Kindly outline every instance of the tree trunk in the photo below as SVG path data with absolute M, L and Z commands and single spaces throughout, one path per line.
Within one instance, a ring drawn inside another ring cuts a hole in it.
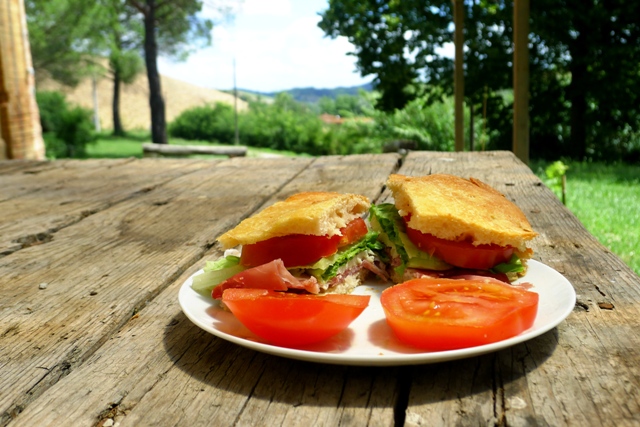
M 149 98 L 151 113 L 151 134 L 153 143 L 163 144 L 167 143 L 165 112 L 165 106 L 161 90 L 161 84 L 157 66 L 157 45 L 155 33 L 155 0 L 146 0 L 147 12 L 144 17 L 145 27 L 145 38 L 144 42 L 145 52 L 145 58 L 149 87 Z
M 469 130 L 470 134 L 469 139 L 470 143 L 469 144 L 469 151 L 475 151 L 475 134 L 474 125 L 475 127 L 474 120 L 474 104 L 473 100 L 470 100 L 469 105 L 469 113 L 470 117 Z
M 113 135 L 118 136 L 124 136 L 125 133 L 122 124 L 119 111 L 121 82 L 120 77 L 120 72 L 117 67 L 115 67 L 113 81 L 113 100 L 112 104 L 113 124 Z
M 570 46 L 570 52 L 572 60 L 570 65 L 571 81 L 568 90 L 568 97 L 571 103 L 570 118 L 570 125 L 571 129 L 570 140 L 570 151 L 573 158 L 583 160 L 586 156 L 586 129 L 587 101 L 585 97 L 585 89 L 587 86 L 587 51 L 588 48 L 584 39 L 584 33 L 581 31 L 574 44 Z

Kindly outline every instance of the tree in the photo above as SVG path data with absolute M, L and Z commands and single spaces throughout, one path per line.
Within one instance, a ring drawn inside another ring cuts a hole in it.
M 151 126 L 152 142 L 157 143 L 167 143 L 165 105 L 161 90 L 161 83 L 157 65 L 157 58 L 160 52 L 177 57 L 184 57 L 189 53 L 188 45 L 190 41 L 194 47 L 198 41 L 203 41 L 207 44 L 210 43 L 210 32 L 213 25 L 212 20 L 198 18 L 198 13 L 202 8 L 202 1 L 198 0 L 132 0 L 125 0 L 128 4 L 136 9 L 142 18 L 144 25 L 144 53 L 148 79 L 151 115 Z
M 536 96 L 538 102 L 532 106 L 532 115 L 550 107 L 565 120 L 561 124 L 572 130 L 565 140 L 554 141 L 556 146 L 563 154 L 582 159 L 586 157 L 618 157 L 624 154 L 624 135 L 626 128 L 638 129 L 640 125 L 640 94 L 637 90 L 640 80 L 640 4 L 622 0 L 590 1 L 566 0 L 561 2 L 544 0 L 531 3 L 532 22 L 531 27 L 535 55 L 532 61 L 532 77 L 538 74 L 544 78 L 532 78 L 532 91 Z
M 211 20 L 200 18 L 198 14 L 202 8 L 202 0 L 101 0 L 93 3 L 83 0 L 26 0 L 27 13 L 36 73 L 47 72 L 51 77 L 65 84 L 74 85 L 95 70 L 96 57 L 107 57 L 114 81 L 113 113 L 114 117 L 114 134 L 123 133 L 119 115 L 119 98 L 120 82 L 131 82 L 140 69 L 140 61 L 135 57 L 144 54 L 149 86 L 152 128 L 152 138 L 154 142 L 167 143 L 165 114 L 157 63 L 158 54 L 164 54 L 179 60 L 185 58 L 194 49 L 210 43 Z
M 44 74 L 68 86 L 75 86 L 82 79 L 88 76 L 104 75 L 106 66 L 102 58 L 108 58 L 108 70 L 113 81 L 113 100 L 112 109 L 115 135 L 124 134 L 119 112 L 120 83 L 131 83 L 135 77 L 142 69 L 141 59 L 143 31 L 139 22 L 132 19 L 132 10 L 121 0 L 101 0 L 97 2 L 88 2 L 84 0 L 27 0 L 27 6 L 31 45 L 35 47 L 33 53 L 35 69 L 40 78 Z
M 541 0 L 531 3 L 530 46 L 530 85 L 531 151 L 537 155 L 553 157 L 568 155 L 575 158 L 619 156 L 624 146 L 625 130 L 637 129 L 640 122 L 640 93 L 635 90 L 640 80 L 640 3 L 621 0 L 557 1 Z M 345 36 L 356 46 L 357 65 L 362 75 L 376 75 L 376 88 L 384 93 L 378 107 L 387 109 L 400 108 L 412 97 L 425 96 L 428 100 L 452 92 L 451 60 L 439 54 L 437 49 L 452 41 L 451 1 L 422 2 L 415 0 L 381 2 L 374 0 L 330 0 L 319 25 L 330 37 Z M 513 30 L 513 3 L 501 0 L 476 0 L 465 2 L 465 96 L 469 105 L 483 106 L 497 148 L 508 148 L 511 143 L 511 101 L 507 95 L 513 84 L 511 70 Z
M 120 98 L 121 84 L 131 84 L 143 69 L 143 63 L 141 58 L 142 44 L 144 33 L 141 23 L 133 18 L 135 11 L 129 7 L 121 0 L 102 0 L 109 17 L 104 36 L 107 41 L 109 62 L 109 69 L 111 73 L 113 84 L 112 109 L 113 125 L 113 134 L 119 136 L 125 135 L 120 115 Z

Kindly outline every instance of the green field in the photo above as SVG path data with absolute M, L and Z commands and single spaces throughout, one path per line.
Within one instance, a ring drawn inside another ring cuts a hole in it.
M 568 162 L 566 200 L 567 206 L 596 238 L 632 268 L 636 273 L 640 275 L 640 165 L 616 164 L 611 165 L 586 162 Z M 87 155 L 91 158 L 107 158 L 142 157 L 142 143 L 150 141 L 148 133 L 134 134 L 124 138 L 113 137 L 108 135 L 100 135 L 97 141 L 87 146 Z M 248 156 L 258 156 L 266 154 L 295 155 L 289 152 L 284 153 L 271 150 L 248 147 Z M 542 162 L 532 162 L 532 170 L 546 182 L 545 169 L 549 164 Z M 199 142 L 171 139 L 170 144 L 209 144 L 206 142 Z
M 584 162 L 568 162 L 569 169 L 566 174 L 566 205 L 592 234 L 605 246 L 618 256 L 640 276 L 640 166 L 624 164 L 607 164 Z M 543 163 L 534 163 L 531 168 L 545 181 L 544 169 L 547 165 Z

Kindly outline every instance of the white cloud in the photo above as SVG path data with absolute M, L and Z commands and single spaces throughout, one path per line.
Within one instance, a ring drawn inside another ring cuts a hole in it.
M 260 16 L 266 18 L 272 16 L 291 16 L 292 12 L 291 0 L 244 0 L 240 5 L 240 11 L 245 14 L 251 16 Z
M 362 78 L 355 71 L 355 57 L 345 55 L 354 48 L 345 38 L 328 39 L 317 25 L 320 19 L 316 12 L 326 7 L 326 1 L 322 0 L 311 6 L 305 2 L 306 10 L 288 0 L 244 0 L 234 20 L 214 27 L 212 46 L 194 53 L 186 63 L 173 64 L 163 58 L 159 62 L 161 73 L 202 86 L 224 89 L 233 88 L 233 62 L 235 57 L 237 86 L 241 88 L 263 91 L 273 91 L 310 86 L 321 88 L 358 85 L 370 80 Z

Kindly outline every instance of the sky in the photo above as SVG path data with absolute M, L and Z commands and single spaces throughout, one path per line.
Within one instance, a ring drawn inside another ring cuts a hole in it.
M 318 13 L 328 8 L 327 0 L 246 0 L 235 2 L 229 0 L 234 8 L 233 18 L 213 26 L 211 46 L 197 50 L 184 62 L 174 62 L 161 57 L 158 61 L 160 74 L 203 87 L 218 89 L 232 89 L 234 85 L 234 60 L 236 87 L 263 92 L 273 92 L 302 87 L 329 88 L 356 86 L 370 82 L 374 77 L 363 78 L 356 72 L 355 65 L 356 58 L 346 54 L 355 50 L 345 37 L 330 39 L 317 25 L 320 20 Z M 221 3 L 205 1 L 204 17 L 216 18 L 215 12 L 206 5 Z

